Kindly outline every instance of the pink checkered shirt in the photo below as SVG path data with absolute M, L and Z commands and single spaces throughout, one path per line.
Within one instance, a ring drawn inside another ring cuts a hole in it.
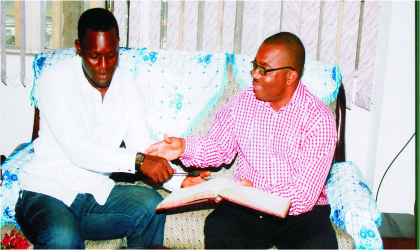
M 204 137 L 190 136 L 186 138 L 186 150 L 180 158 L 186 166 L 206 167 L 211 166 L 217 167 L 224 163 L 229 164 L 238 155 L 238 165 L 234 176 L 234 180 L 246 179 L 252 182 L 254 187 L 270 193 L 289 198 L 293 201 L 288 214 L 297 215 L 309 211 L 316 205 L 327 205 L 325 184 L 330 168 L 335 149 L 337 135 L 334 117 L 325 105 L 315 96 L 309 92 L 303 84 L 299 83 L 298 87 L 289 103 L 276 112 L 271 108 L 270 103 L 257 100 L 253 92 L 252 87 L 242 92 L 235 97 L 217 114 L 209 135 Z

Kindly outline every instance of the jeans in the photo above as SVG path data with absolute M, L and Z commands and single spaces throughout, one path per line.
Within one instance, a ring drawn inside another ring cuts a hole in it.
M 204 230 L 205 238 L 205 247 L 208 249 L 267 249 L 275 246 L 279 249 L 337 249 L 338 245 L 335 232 L 329 219 L 330 209 L 330 205 L 320 206 L 316 206 L 310 211 L 295 216 L 289 215 L 284 218 L 280 218 L 225 201 L 222 201 L 214 211 L 206 218 Z
M 47 195 L 23 190 L 16 204 L 16 219 L 25 235 L 35 248 L 52 249 L 66 249 L 85 248 L 84 240 L 106 240 L 127 237 L 128 248 L 132 248 L 155 245 L 163 245 L 165 214 L 155 214 L 155 208 L 162 199 L 159 193 L 149 188 L 131 185 L 116 185 L 112 190 L 105 204 L 100 206 L 91 194 L 78 194 L 71 206 L 69 207 L 59 200 Z

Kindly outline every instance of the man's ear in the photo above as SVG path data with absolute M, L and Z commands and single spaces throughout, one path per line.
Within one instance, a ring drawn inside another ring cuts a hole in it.
M 291 85 L 295 83 L 298 78 L 298 72 L 294 70 L 290 70 L 287 74 L 287 85 Z
M 75 41 L 76 52 L 79 56 L 81 52 L 81 45 L 79 40 L 77 38 Z

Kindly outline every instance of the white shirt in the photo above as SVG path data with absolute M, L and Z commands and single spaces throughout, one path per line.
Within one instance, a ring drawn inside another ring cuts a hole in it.
M 42 72 L 38 105 L 40 112 L 40 125 L 39 136 L 34 142 L 34 156 L 32 162 L 23 166 L 19 175 L 20 189 L 46 194 L 62 201 L 70 207 L 78 193 L 91 193 L 99 204 L 103 205 L 115 184 L 108 176 L 113 172 L 135 173 L 135 157 L 137 152 L 142 152 L 154 142 L 151 138 L 146 119 L 145 103 L 138 85 L 117 68 L 102 103 L 101 93 L 90 85 L 83 72 L 80 56 L 71 59 L 59 63 Z M 123 139 L 127 148 L 118 148 Z

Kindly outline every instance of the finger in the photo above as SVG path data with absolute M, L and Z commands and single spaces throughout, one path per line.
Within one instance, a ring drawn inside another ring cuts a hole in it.
M 181 186 L 181 188 L 193 186 L 198 184 L 202 182 L 204 181 L 199 181 L 200 182 L 193 181 L 197 178 L 198 178 L 201 180 L 203 180 L 199 178 L 200 177 L 186 177 L 182 183 Z
M 160 179 L 162 183 L 167 180 L 171 178 L 173 173 L 173 170 L 170 166 L 169 169 L 164 165 L 165 166 L 161 166 L 160 170 L 159 175 L 161 179 Z M 163 163 L 167 163 L 165 164 L 170 165 L 166 162 Z
M 159 181 L 160 183 L 159 178 L 157 174 L 153 174 L 151 177 L 153 181 L 153 182 L 158 183 Z
M 174 169 L 170 166 L 168 162 L 165 162 L 165 169 L 163 169 L 163 173 L 165 180 L 169 180 L 168 179 L 172 178 L 173 172 L 174 174 Z
M 149 154 L 153 151 L 152 147 L 154 146 L 152 145 L 148 147 L 144 152 L 145 154 Z
M 151 145 L 146 149 L 144 153 L 146 154 L 150 154 L 157 155 L 158 151 L 158 149 L 157 144 L 153 144 Z
M 171 143 L 171 141 L 167 134 L 168 133 L 164 133 L 164 141 L 169 144 Z
M 243 186 L 247 186 L 252 187 L 253 186 L 252 182 L 246 179 L 242 179 L 241 181 L 241 185 Z
M 159 152 L 156 150 L 154 151 L 152 151 L 148 153 L 149 155 L 158 156 L 159 156 Z
M 241 180 L 236 181 L 236 184 L 243 186 L 252 186 L 250 181 L 249 181 L 245 179 L 241 179 Z
M 200 173 L 200 177 L 202 178 L 210 176 L 211 172 L 209 171 L 195 171 Z
M 159 171 L 158 175 L 159 177 L 159 182 L 162 183 L 168 179 L 169 179 L 168 176 L 169 178 L 169 173 L 165 170 L 167 169 L 161 168 Z
M 165 180 L 164 174 L 162 173 L 158 173 L 157 175 L 159 183 L 163 183 Z
M 195 185 L 200 184 L 204 182 L 207 182 L 207 180 L 201 177 L 193 177 L 191 178 L 195 178 L 191 181 L 195 183 Z
M 183 188 L 187 187 L 192 186 L 192 185 L 189 179 L 188 178 L 187 176 L 183 181 L 181 185 L 181 188 Z

